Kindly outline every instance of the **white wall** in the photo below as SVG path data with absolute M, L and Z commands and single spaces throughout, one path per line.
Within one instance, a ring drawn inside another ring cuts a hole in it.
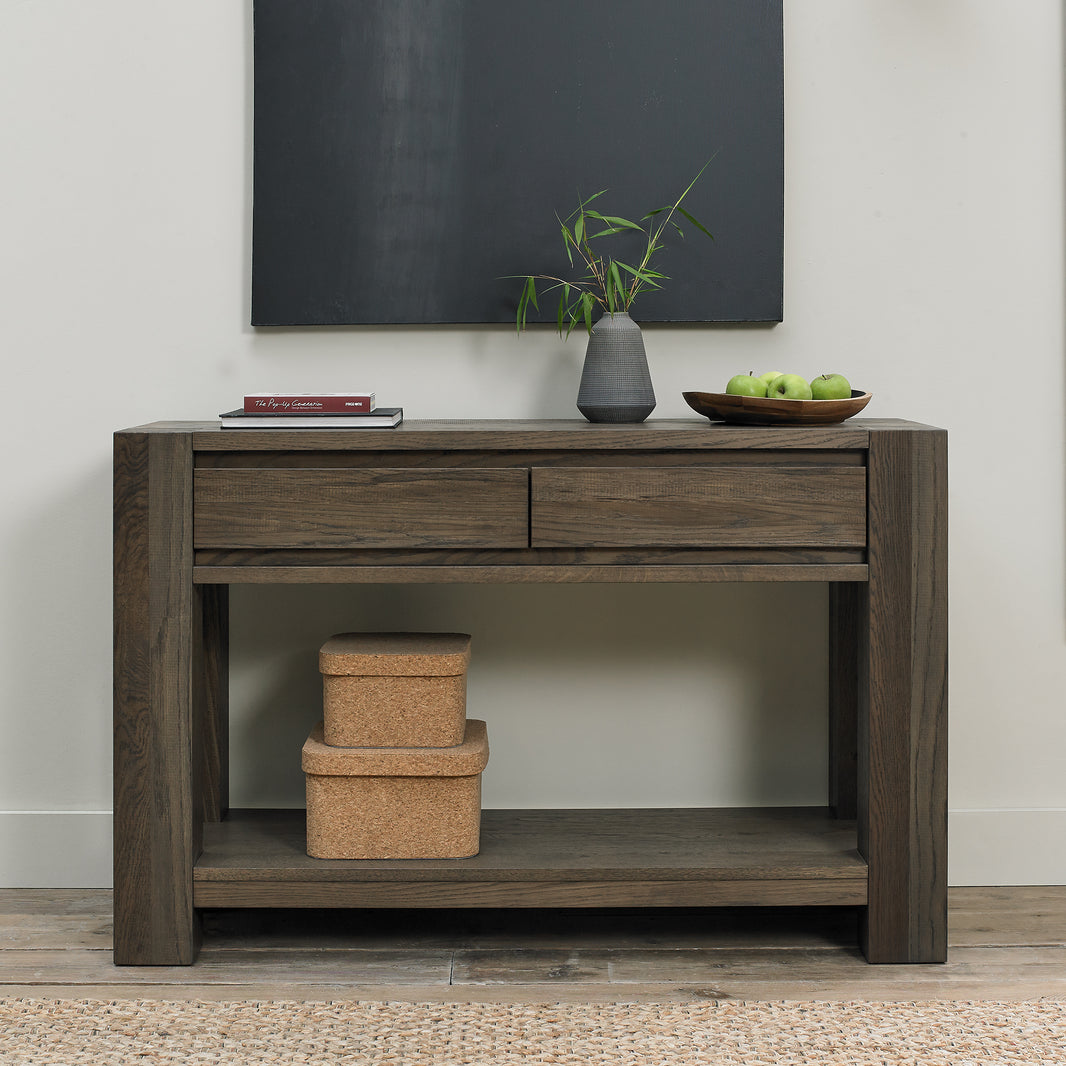
M 412 417 L 572 417 L 582 346 L 539 331 L 518 341 L 507 328 L 253 332 L 248 326 L 250 4 L 201 0 L 161 6 L 137 0 L 11 0 L 0 7 L 0 189 L 5 442 L 0 658 L 0 885 L 107 885 L 110 875 L 110 433 L 149 420 L 209 417 L 236 404 L 245 387 L 330 388 L 368 384 Z M 876 396 L 868 412 L 947 426 L 951 445 L 951 882 L 956 883 L 1066 882 L 1066 594 L 1064 584 L 1062 25 L 1056 0 L 786 0 L 786 317 L 772 329 L 647 329 L 660 417 L 686 417 L 682 389 L 717 389 L 733 371 L 774 367 L 810 374 L 839 368 Z M 820 802 L 824 794 L 824 587 L 400 587 L 237 589 L 234 596 L 234 790 L 242 803 L 300 803 L 297 750 L 317 700 L 314 649 L 331 631 L 368 624 L 459 627 L 475 634 L 469 710 L 489 720 L 493 754 L 484 784 L 488 805 Z

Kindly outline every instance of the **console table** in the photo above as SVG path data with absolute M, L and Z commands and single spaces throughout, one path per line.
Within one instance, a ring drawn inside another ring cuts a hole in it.
M 946 432 L 898 420 L 854 420 L 830 427 L 740 427 L 684 419 L 615 426 L 572 421 L 411 421 L 389 430 L 222 430 L 217 423 L 156 423 L 118 432 L 114 442 L 114 955 L 117 964 L 191 964 L 199 947 L 199 910 L 214 907 L 345 907 L 851 905 L 862 908 L 861 944 L 869 962 L 934 962 L 946 957 Z M 829 590 L 830 770 L 827 807 L 618 811 L 484 811 L 481 854 L 464 860 L 332 861 L 305 856 L 303 812 L 227 809 L 228 585 L 236 583 L 499 582 L 615 582 L 825 581 Z

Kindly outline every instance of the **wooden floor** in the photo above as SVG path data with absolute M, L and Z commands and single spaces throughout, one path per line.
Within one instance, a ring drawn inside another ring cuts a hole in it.
M 82 890 L 0 890 L 0 996 L 177 999 L 364 999 L 534 1002 L 676 1000 L 708 998 L 883 1000 L 1066 997 L 1066 888 L 955 888 L 950 895 L 949 961 L 943 966 L 868 966 L 856 948 L 856 912 L 850 909 L 599 912 L 494 911 L 488 912 L 208 911 L 199 963 L 191 967 L 115 967 L 111 960 L 110 892 Z

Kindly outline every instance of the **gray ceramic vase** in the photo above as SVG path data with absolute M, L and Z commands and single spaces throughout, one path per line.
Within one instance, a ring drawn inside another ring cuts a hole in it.
M 577 408 L 591 423 L 638 423 L 644 421 L 656 406 L 641 330 L 626 312 L 607 313 L 594 325 L 588 342 L 577 399 Z

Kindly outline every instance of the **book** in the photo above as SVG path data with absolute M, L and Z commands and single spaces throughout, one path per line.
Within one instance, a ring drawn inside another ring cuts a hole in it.
M 305 428 L 322 429 L 369 429 L 392 428 L 399 424 L 403 417 L 402 408 L 376 408 L 368 414 L 339 414 L 304 412 L 266 414 L 262 413 L 248 413 L 241 409 L 220 414 L 223 428 L 272 429 L 292 430 Z
M 370 392 L 328 393 L 260 393 L 246 394 L 243 399 L 243 410 L 247 413 L 271 414 L 276 413 L 301 413 L 368 414 L 375 408 L 375 394 Z

